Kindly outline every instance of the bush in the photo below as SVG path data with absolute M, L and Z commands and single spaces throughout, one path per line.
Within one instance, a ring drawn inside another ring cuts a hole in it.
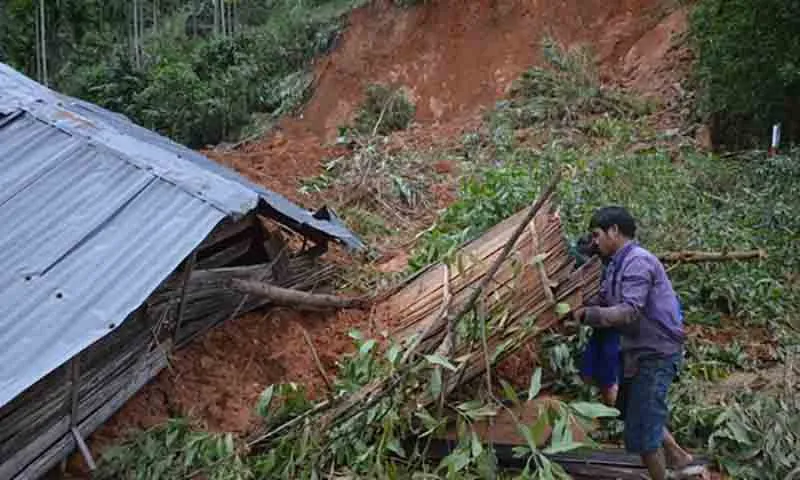
M 698 105 L 700 113 L 710 119 L 715 142 L 730 146 L 745 146 L 759 141 L 763 145 L 769 137 L 770 125 L 780 122 L 784 125 L 785 138 L 792 141 L 800 139 L 800 42 L 796 33 L 800 30 L 800 2 L 785 0 L 702 0 L 696 7 L 691 18 L 691 32 L 697 55 L 695 73 L 699 89 Z
M 402 89 L 387 86 L 379 84 L 373 84 L 367 88 L 365 101 L 357 113 L 355 120 L 355 129 L 359 132 L 366 135 L 376 134 L 385 135 L 394 131 L 406 129 L 413 120 L 415 115 L 415 107 L 405 94 Z
M 605 114 L 621 118 L 631 117 L 643 112 L 644 106 L 615 90 L 601 86 L 597 74 L 592 55 L 587 48 L 566 49 L 551 39 L 544 39 L 543 44 L 543 52 L 546 63 L 545 67 L 534 67 L 526 71 L 512 86 L 509 100 L 501 103 L 496 111 L 492 113 L 493 124 L 503 123 L 510 124 L 511 128 L 524 128 L 545 122 L 554 126 L 574 126 L 579 117 L 594 114 Z

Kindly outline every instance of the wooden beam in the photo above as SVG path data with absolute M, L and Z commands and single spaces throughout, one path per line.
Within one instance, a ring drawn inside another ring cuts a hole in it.
M 254 215 L 250 214 L 237 221 L 233 220 L 227 220 L 220 223 L 198 247 L 198 251 L 212 247 L 216 244 L 226 240 L 243 232 L 254 225 Z
M 226 266 L 246 254 L 250 249 L 253 244 L 253 239 L 249 236 L 205 258 L 199 259 L 197 262 L 197 268 L 206 269 Z

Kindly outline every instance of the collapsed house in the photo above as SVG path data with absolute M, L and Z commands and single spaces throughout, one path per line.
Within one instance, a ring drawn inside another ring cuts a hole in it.
M 362 243 L 326 209 L 312 213 L 192 151 L 95 105 L 57 94 L 0 63 L 0 246 L 0 450 L 0 479 L 30 479 L 40 477 L 77 448 L 91 460 L 83 441 L 165 366 L 170 352 L 221 322 L 267 303 L 226 287 L 232 279 L 255 280 L 300 290 L 310 290 L 333 273 L 317 259 L 331 240 L 358 250 Z M 280 230 L 289 230 L 302 236 L 304 245 L 290 250 Z

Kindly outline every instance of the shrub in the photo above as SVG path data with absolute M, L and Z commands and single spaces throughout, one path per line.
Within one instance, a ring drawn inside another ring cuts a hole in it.
M 415 106 L 401 89 L 379 84 L 373 84 L 367 88 L 365 101 L 357 113 L 355 120 L 355 129 L 361 133 L 367 135 L 376 134 L 385 135 L 391 132 L 407 128 L 413 120 L 415 115 Z

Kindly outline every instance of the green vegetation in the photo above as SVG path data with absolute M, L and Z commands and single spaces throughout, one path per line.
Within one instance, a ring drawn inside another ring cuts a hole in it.
M 763 261 L 681 266 L 670 272 L 684 305 L 688 324 L 708 325 L 765 326 L 779 338 L 778 355 L 784 358 L 799 350 L 800 286 L 790 276 L 800 268 L 800 258 L 795 251 L 800 233 L 798 183 L 800 179 L 800 151 L 771 158 L 757 152 L 724 159 L 695 151 L 677 138 L 669 145 L 630 152 L 633 141 L 654 144 L 658 137 L 640 114 L 582 108 L 594 99 L 619 95 L 585 84 L 582 88 L 524 89 L 530 97 L 516 98 L 511 105 L 501 104 L 485 140 L 471 136 L 464 141 L 473 167 L 461 185 L 459 199 L 442 214 L 435 228 L 424 235 L 414 254 L 413 269 L 449 255 L 461 244 L 533 201 L 555 168 L 567 168 L 572 176 L 559 187 L 561 215 L 572 237 L 582 232 L 594 207 L 607 204 L 626 204 L 640 221 L 640 241 L 654 251 L 765 249 L 770 257 Z M 784 478 L 798 461 L 797 408 L 791 383 L 786 392 L 756 392 L 709 401 L 705 391 L 735 372 L 768 366 L 758 359 L 749 357 L 739 345 L 711 346 L 689 342 L 685 370 L 672 392 L 673 427 L 682 443 L 707 450 L 717 458 L 724 469 L 740 478 Z M 587 394 L 577 381 L 573 361 L 580 351 L 583 332 L 543 340 L 545 366 L 552 370 L 556 389 L 582 396 Z M 539 144 L 531 146 L 518 142 L 513 130 L 530 127 L 546 131 Z M 514 105 L 533 105 L 539 114 L 507 114 Z M 549 75 L 537 67 L 523 77 L 525 82 Z M 584 112 L 568 122 L 555 122 L 566 112 Z M 778 429 L 773 429 L 768 419 L 777 415 L 781 419 Z M 748 419 L 742 412 L 755 412 Z
M 247 470 L 245 464 L 237 452 L 233 434 L 213 434 L 202 432 L 195 428 L 186 420 L 170 420 L 165 424 L 134 436 L 127 444 L 110 448 L 104 454 L 100 467 L 94 478 L 113 480 L 127 479 L 169 480 L 183 478 L 191 478 L 199 472 L 205 473 L 210 480 L 241 479 L 240 473 Z
M 332 426 L 325 434 L 313 430 L 313 425 L 300 426 L 280 437 L 267 448 L 255 448 L 246 455 L 247 445 L 236 445 L 230 434 L 209 434 L 193 430 L 185 421 L 175 421 L 133 437 L 125 443 L 106 452 L 101 462 L 100 479 L 155 479 L 192 478 L 198 475 L 215 480 L 270 478 L 321 478 L 333 471 L 338 476 L 354 476 L 358 478 L 420 478 L 416 475 L 446 479 L 513 478 L 499 471 L 493 450 L 485 448 L 472 428 L 474 424 L 494 416 L 504 407 L 482 393 L 471 400 L 448 401 L 438 407 L 405 409 L 403 391 L 421 379 L 434 378 L 429 384 L 430 394 L 437 398 L 441 393 L 443 372 L 455 368 L 443 357 L 432 355 L 417 365 L 406 383 L 344 423 Z M 592 441 L 578 442 L 572 437 L 572 426 L 590 427 L 596 419 L 616 416 L 618 412 L 602 405 L 583 401 L 565 402 L 550 399 L 541 403 L 537 422 L 532 425 L 517 424 L 520 433 L 529 443 L 514 450 L 517 456 L 528 459 L 528 467 L 513 475 L 514 479 L 568 479 L 562 469 L 547 458 L 545 454 L 563 452 L 587 445 Z M 355 351 L 341 362 L 332 397 L 354 392 L 375 379 L 384 378 L 398 370 L 405 350 L 394 344 L 383 350 L 374 339 L 367 339 L 354 330 Z M 263 393 L 256 408 L 268 428 L 311 411 L 314 404 L 307 399 L 303 388 L 293 383 L 269 386 Z M 459 440 L 457 447 L 437 464 L 429 464 L 428 454 L 431 438 L 447 429 L 448 417 L 455 422 Z M 536 400 L 541 390 L 541 371 L 536 371 L 527 390 L 526 400 Z M 521 400 L 512 389 L 506 389 L 506 402 L 519 405 Z
M 732 147 L 750 146 L 755 143 L 766 147 L 772 123 L 783 123 L 785 140 L 797 142 L 800 137 L 800 68 L 797 60 L 800 55 L 800 42 L 796 36 L 800 26 L 800 3 L 783 0 L 703 0 L 698 2 L 691 19 L 691 31 L 697 56 L 695 72 L 699 89 L 699 105 L 701 114 L 710 118 L 718 141 Z
M 219 20 L 213 24 L 215 33 L 211 33 L 212 2 L 163 1 L 154 18 L 151 3 L 139 13 L 135 37 L 128 34 L 131 13 L 125 8 L 130 2 L 91 3 L 67 2 L 47 7 L 47 14 L 50 84 L 65 93 L 88 100 L 128 116 L 135 121 L 190 146 L 198 147 L 234 138 L 256 117 L 272 119 L 292 111 L 307 98 L 312 80 L 309 63 L 312 58 L 330 48 L 341 26 L 342 15 L 360 2 L 353 0 L 302 1 L 276 0 L 269 2 L 224 2 L 229 16 L 237 20 L 220 31 Z M 15 47 L 4 53 L 12 64 L 36 77 L 34 34 L 26 30 L 34 27 L 37 11 L 35 2 L 16 0 L 5 6 L 3 11 L 13 22 L 0 32 L 0 44 Z

